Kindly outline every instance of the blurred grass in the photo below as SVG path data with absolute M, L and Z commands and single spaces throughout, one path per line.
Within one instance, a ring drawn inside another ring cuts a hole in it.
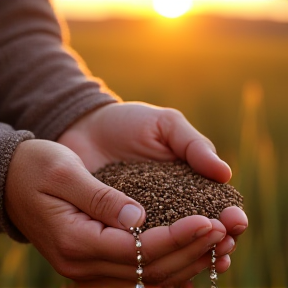
M 219 287 L 259 288 L 270 287 L 277 288 L 288 287 L 288 231 L 287 222 L 288 154 L 287 150 L 288 140 L 287 126 L 288 120 L 288 24 L 263 21 L 258 22 L 219 18 L 210 16 L 196 16 L 192 18 L 177 19 L 170 21 L 125 21 L 115 20 L 100 22 L 69 22 L 72 45 L 86 61 L 93 74 L 104 79 L 108 86 L 125 100 L 145 101 L 157 105 L 179 108 L 195 127 L 212 140 L 216 146 L 219 154 L 232 168 L 234 175 L 231 182 L 245 197 L 245 209 L 249 217 L 249 228 L 239 242 L 237 251 L 232 255 L 232 265 L 227 272 L 219 277 Z M 59 287 L 67 281 L 56 274 L 46 261 L 37 253 L 33 247 L 14 243 L 2 235 L 0 239 L 1 266 L 0 277 L 0 286 L 9 288 L 32 287 Z M 208 276 L 204 273 L 194 278 L 198 288 L 209 287 Z

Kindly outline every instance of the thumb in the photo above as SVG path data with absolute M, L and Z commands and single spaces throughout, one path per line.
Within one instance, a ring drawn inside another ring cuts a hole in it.
M 83 203 L 88 209 L 87 213 L 93 218 L 98 220 L 107 225 L 110 225 L 114 227 L 128 229 L 131 227 L 138 227 L 142 225 L 145 219 L 145 210 L 139 203 L 127 196 L 123 193 L 111 187 L 106 185 L 95 178 L 96 179 L 91 179 L 91 185 L 89 190 L 88 188 L 86 194 L 89 195 L 90 200 L 86 202 L 88 203 Z
M 131 227 L 138 227 L 142 225 L 145 219 L 145 209 L 137 202 L 123 193 L 111 187 L 106 185 L 91 175 L 89 171 L 81 165 L 77 165 L 77 167 L 73 166 L 66 167 L 67 171 L 59 176 L 59 182 L 54 174 L 52 195 L 62 199 L 72 204 L 95 220 L 99 221 L 106 225 L 122 229 L 128 229 Z M 65 179 L 62 179 L 65 173 Z
M 212 142 L 191 125 L 181 112 L 173 109 L 166 109 L 162 115 L 158 123 L 160 128 L 161 134 L 163 138 L 163 142 L 167 144 L 178 157 L 188 162 L 192 168 L 199 173 L 209 178 L 222 183 L 228 182 L 232 175 L 231 170 L 227 163 L 226 163 L 217 156 L 215 147 Z
M 91 215 L 90 216 L 108 225 L 112 225 L 114 227 L 128 229 L 131 227 L 138 227 L 142 225 L 145 219 L 145 210 L 139 203 L 127 196 L 123 193 L 109 186 L 108 186 L 96 179 L 90 182 L 94 187 L 94 189 L 90 189 L 90 194 L 91 200 L 88 204 Z

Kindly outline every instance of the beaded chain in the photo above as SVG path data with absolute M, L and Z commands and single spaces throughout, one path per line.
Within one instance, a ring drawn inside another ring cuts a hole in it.
M 129 230 L 132 235 L 134 236 L 136 249 L 137 259 L 137 267 L 136 272 L 138 280 L 137 284 L 136 284 L 135 288 L 145 288 L 144 284 L 142 281 L 143 268 L 142 265 L 142 257 L 140 248 L 142 247 L 142 244 L 139 236 L 142 232 L 140 228 L 138 227 L 131 227 Z M 210 272 L 211 288 L 218 288 L 216 283 L 218 276 L 216 270 L 216 256 L 215 258 L 216 253 L 215 251 L 216 245 L 214 245 L 211 251 L 211 263 Z
M 216 261 L 216 256 L 215 258 L 216 253 L 215 251 L 216 245 L 214 245 L 211 251 L 211 259 L 210 276 L 211 284 L 211 288 L 217 288 L 217 286 L 216 282 L 218 278 L 218 276 L 216 270 L 216 265 L 215 267 Z
M 132 235 L 134 236 L 136 249 L 137 257 L 137 263 L 138 263 L 137 267 L 136 272 L 138 279 L 138 281 L 135 287 L 136 288 L 145 288 L 145 287 L 142 281 L 143 268 L 142 265 L 142 257 L 140 248 L 142 247 L 142 244 L 140 240 L 139 236 L 142 232 L 140 228 L 138 227 L 131 227 L 129 230 Z

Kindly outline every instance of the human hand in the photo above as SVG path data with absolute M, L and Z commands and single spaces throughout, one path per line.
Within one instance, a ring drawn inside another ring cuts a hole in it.
M 81 118 L 64 132 L 57 141 L 68 147 L 80 156 L 85 165 L 90 172 L 94 172 L 99 168 L 106 164 L 118 161 L 144 160 L 173 161 L 171 160 L 181 159 L 188 162 L 197 172 L 208 178 L 213 179 L 219 182 L 228 182 L 231 177 L 231 171 L 229 166 L 217 156 L 215 148 L 211 141 L 204 136 L 195 129 L 178 110 L 159 107 L 139 102 L 127 102 L 121 103 L 110 104 L 89 113 Z
M 169 227 L 158 227 L 150 229 L 141 234 L 141 241 L 143 244 L 143 256 L 146 264 L 144 267 L 145 287 L 149 288 L 170 287 L 193 288 L 193 283 L 186 280 L 192 278 L 211 265 L 211 243 L 215 244 L 224 234 L 225 228 L 220 222 L 214 219 L 210 220 L 202 216 L 197 215 L 184 218 L 176 222 Z M 116 287 L 131 288 L 135 288 L 135 281 L 127 280 L 132 278 L 123 279 L 123 270 L 119 270 L 119 278 L 103 277 L 99 277 L 92 281 L 78 282 L 77 288 L 111 288 Z M 231 254 L 235 248 L 235 243 L 232 237 L 226 234 L 222 241 L 217 244 L 216 251 L 217 256 L 216 267 L 218 273 L 223 273 L 229 268 L 230 262 L 229 254 Z M 224 218 L 225 223 L 229 233 L 235 237 L 241 234 L 241 230 L 236 224 L 236 231 L 234 227 L 236 219 L 241 219 L 241 224 L 246 224 L 246 214 L 236 207 L 231 207 L 223 211 L 220 218 Z M 228 212 L 233 215 L 232 219 L 225 217 Z M 124 243 L 119 243 L 125 247 L 130 248 Z M 153 260 L 158 255 L 159 259 Z M 153 259 L 149 259 L 152 255 Z
M 228 165 L 217 156 L 213 144 L 190 124 L 180 112 L 173 109 L 167 109 L 144 104 L 131 102 L 133 103 L 110 104 L 86 115 L 73 125 L 59 138 L 59 142 L 67 146 L 79 155 L 88 169 L 92 172 L 110 162 L 152 159 L 160 161 L 171 161 L 179 158 L 186 161 L 199 173 L 218 182 L 228 182 L 231 176 L 231 171 Z M 235 206 L 224 210 L 221 215 L 220 219 L 227 230 L 227 234 L 217 246 L 217 255 L 224 255 L 226 251 L 231 251 L 235 244 L 236 237 L 245 231 L 248 225 L 248 221 L 244 212 Z M 222 267 L 216 267 L 220 273 L 229 267 L 230 259 L 225 255 Z M 150 276 L 146 266 L 145 271 L 145 279 L 153 279 L 157 282 L 154 276 Z M 176 266 L 176 261 L 171 261 L 175 267 L 169 272 L 173 274 L 180 266 Z M 162 228 L 158 227 L 149 232 L 155 234 Z M 194 262 L 191 259 L 190 263 L 204 263 L 199 260 Z M 164 273 L 169 281 L 174 281 Z M 203 256 L 206 261 L 208 256 Z
M 184 218 L 179 220 L 170 226 L 152 228 L 141 234 L 141 241 L 143 245 L 143 256 L 145 264 L 144 269 L 144 279 L 145 287 L 174 287 L 189 288 L 193 287 L 191 282 L 186 280 L 194 277 L 203 270 L 210 266 L 211 260 L 211 254 L 210 249 L 217 241 L 219 245 L 216 250 L 217 254 L 216 268 L 219 274 L 226 271 L 230 264 L 230 259 L 227 254 L 233 250 L 234 242 L 225 235 L 225 227 L 218 221 L 214 219 L 210 220 L 205 217 L 196 215 Z M 100 277 L 92 281 L 78 282 L 78 288 L 96 288 L 116 287 L 131 288 L 135 287 L 135 279 L 133 282 L 127 273 L 127 279 L 123 279 L 125 271 L 119 268 L 116 278 L 106 277 Z M 121 242 L 120 246 L 129 248 L 129 246 Z M 136 262 L 134 259 L 134 271 L 129 271 L 135 273 Z M 132 257 L 128 262 L 133 263 Z M 135 259 L 136 254 L 134 250 L 133 255 Z M 156 254 L 159 258 L 154 259 Z M 223 237 L 223 241 L 219 243 Z M 230 224 L 234 223 L 231 220 Z
M 10 218 L 16 226 L 35 246 L 52 265 L 58 273 L 82 283 L 104 277 L 115 278 L 120 278 L 131 281 L 135 279 L 135 244 L 134 239 L 121 223 L 121 210 L 125 204 L 131 204 L 143 210 L 140 205 L 120 192 L 101 183 L 88 172 L 79 157 L 67 147 L 49 141 L 39 140 L 27 140 L 19 145 L 10 164 L 6 185 L 5 202 L 6 210 Z M 225 235 L 226 229 L 218 220 L 210 220 L 202 216 L 192 216 L 181 220 L 169 227 L 158 227 L 145 232 L 141 236 L 145 249 L 142 254 L 147 265 L 145 269 L 145 280 L 151 283 L 160 283 L 166 281 L 172 281 L 171 275 L 175 275 L 175 281 L 183 280 L 178 271 L 181 267 L 192 266 L 195 273 L 206 264 L 201 260 L 197 265 L 194 260 L 210 248 L 211 242 L 219 242 Z M 143 218 L 142 213 L 139 219 L 129 218 L 130 223 L 127 227 L 141 225 Z M 229 261 L 225 257 L 217 263 L 219 271 L 226 269 Z M 170 259 L 177 260 L 176 266 L 165 262 Z M 221 253 L 227 253 L 227 247 L 223 248 Z

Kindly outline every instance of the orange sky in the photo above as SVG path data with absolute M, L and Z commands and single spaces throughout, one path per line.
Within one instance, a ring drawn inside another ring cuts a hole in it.
M 68 18 L 100 19 L 110 17 L 157 17 L 156 13 L 153 9 L 152 0 L 52 0 L 57 8 Z M 199 13 L 204 12 L 222 14 L 230 16 L 236 16 L 252 18 L 263 18 L 281 21 L 288 21 L 288 0 L 206 0 L 194 0 L 194 4 L 193 7 L 189 13 Z

